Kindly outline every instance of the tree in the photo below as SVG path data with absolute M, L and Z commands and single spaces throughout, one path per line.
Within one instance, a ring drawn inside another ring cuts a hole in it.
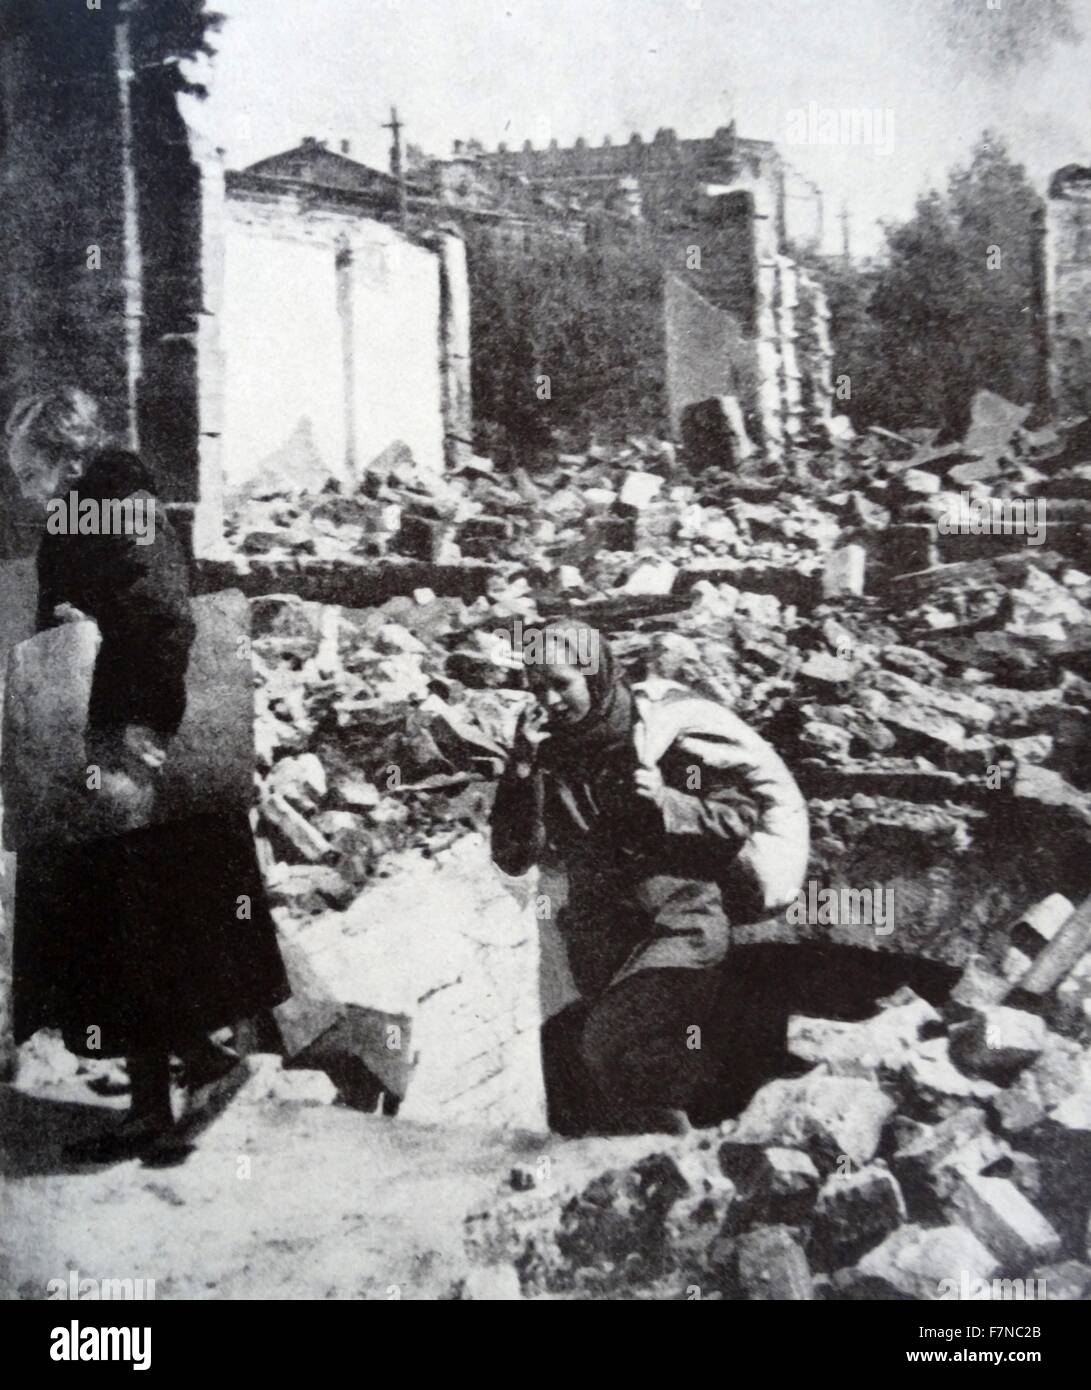
M 186 78 L 181 69 L 181 62 L 215 53 L 208 37 L 222 27 L 224 15 L 206 10 L 205 0 L 141 0 L 130 10 L 134 61 L 145 69 L 161 66 L 166 70 L 174 90 L 203 98 L 208 95 L 205 87 Z
M 858 425 L 880 423 L 895 428 L 937 424 L 956 434 L 964 429 L 974 391 L 984 387 L 1022 403 L 1035 400 L 1039 346 L 1035 309 L 1039 271 L 1036 243 L 1041 201 L 999 137 L 987 131 L 974 149 L 968 164 L 951 172 L 945 192 L 933 191 L 920 198 L 909 221 L 885 227 L 886 253 L 876 273 L 840 269 L 834 274 L 831 295 L 837 372 L 850 372 L 853 392 L 849 412 Z
M 663 429 L 665 416 L 664 353 L 662 311 L 663 269 L 661 253 L 640 230 L 580 242 L 542 232 L 529 236 L 526 246 L 513 246 L 487 231 L 466 232 L 471 290 L 472 378 L 475 417 L 502 430 L 509 454 L 530 454 L 548 444 L 553 431 L 567 432 L 581 439 Z

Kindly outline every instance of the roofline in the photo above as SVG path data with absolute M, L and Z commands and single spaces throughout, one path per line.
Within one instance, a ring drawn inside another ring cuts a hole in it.
M 396 205 L 367 191 L 338 189 L 304 180 L 295 180 L 249 173 L 245 171 L 225 171 L 225 185 L 229 194 L 253 193 L 271 197 L 305 193 L 312 203 L 325 203 L 367 212 L 398 215 Z M 587 216 L 573 213 L 558 215 L 550 209 L 547 217 L 512 212 L 502 209 L 484 209 L 458 206 L 409 189 L 408 210 L 433 215 L 437 222 L 462 219 L 482 223 L 508 223 L 533 229 L 544 224 L 570 228 L 586 226 Z M 394 220 L 388 216 L 376 216 L 373 220 Z
M 369 166 L 342 153 L 328 149 L 325 145 L 311 146 L 302 144 L 291 149 L 270 155 L 247 166 L 241 172 L 257 171 L 261 166 L 272 162 L 299 156 L 311 156 L 316 152 L 350 166 L 354 169 L 366 171 L 370 175 L 395 182 L 394 176 L 385 171 Z

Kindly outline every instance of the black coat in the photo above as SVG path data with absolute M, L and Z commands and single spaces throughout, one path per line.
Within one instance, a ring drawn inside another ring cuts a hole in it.
M 569 768 L 541 765 L 525 778 L 511 765 L 499 780 L 491 818 L 492 857 L 504 872 L 519 875 L 536 863 L 564 869 L 568 898 L 556 916 L 575 986 L 584 997 L 593 997 L 624 976 L 648 969 L 702 969 L 718 964 L 727 951 L 729 924 L 711 865 L 730 862 L 756 824 L 757 812 L 749 798 L 732 785 L 720 785 L 708 769 L 699 781 L 706 793 L 700 797 L 673 790 L 674 806 L 684 810 L 681 827 L 669 824 L 665 812 L 635 793 L 637 761 L 632 730 Z M 684 788 L 697 759 L 672 748 L 664 758 L 660 769 L 669 787 Z
M 247 1017 L 287 999 L 289 990 L 246 816 L 203 816 L 81 844 L 44 845 L 18 854 L 13 972 L 14 1029 L 17 1043 L 45 1025 L 60 1028 L 70 1049 L 89 1056 L 109 1056 L 183 1047 L 192 1038 Z M 140 545 L 132 535 L 45 535 L 38 554 L 39 628 L 51 626 L 54 606 L 65 601 L 96 619 L 102 635 L 92 688 L 89 724 L 100 730 L 141 723 L 168 737 L 177 730 L 185 709 L 185 672 L 194 630 L 189 604 L 189 574 L 185 553 L 161 509 L 156 510 L 153 544 Z M 151 491 L 151 481 L 138 458 L 112 451 L 94 459 L 75 488 L 80 498 L 122 498 Z
M 190 588 L 187 559 L 161 507 L 155 510 L 152 542 L 144 545 L 133 535 L 44 534 L 38 554 L 38 631 L 54 625 L 53 609 L 64 601 L 96 619 L 102 636 L 92 686 L 88 725 L 100 729 L 140 723 L 167 735 L 176 732 L 185 710 L 185 672 L 195 630 L 189 604 Z M 73 490 L 79 501 L 154 497 L 153 481 L 135 454 L 110 450 L 94 458 Z

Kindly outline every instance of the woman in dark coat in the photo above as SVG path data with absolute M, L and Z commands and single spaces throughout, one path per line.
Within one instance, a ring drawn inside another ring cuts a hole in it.
M 793 899 L 805 874 L 809 844 L 806 805 L 790 773 L 771 746 L 728 710 L 667 681 L 632 687 L 622 678 L 608 644 L 594 630 L 575 624 L 523 632 L 523 659 L 536 702 L 521 718 L 511 759 L 498 787 L 492 818 L 492 858 L 508 874 L 522 874 L 535 864 L 565 871 L 567 898 L 557 918 L 581 1004 L 571 1013 L 578 1025 L 574 1064 L 582 1078 L 565 1077 L 565 1087 L 585 1091 L 582 1117 L 554 1127 L 619 1132 L 682 1128 L 702 1077 L 702 1041 L 729 942 L 729 924 L 770 916 Z
M 45 1026 L 58 1028 L 71 1052 L 96 1057 L 127 1057 L 132 1110 L 121 1127 L 86 1146 L 86 1157 L 104 1159 L 139 1152 L 173 1126 L 169 1082 L 170 1054 L 181 1057 L 190 1092 L 222 1076 L 237 1059 L 208 1035 L 283 1001 L 289 994 L 246 815 L 205 815 L 80 843 L 49 843 L 18 854 L 13 969 L 13 1012 L 16 1043 Z M 90 535 L 44 534 L 38 554 L 38 629 L 85 616 L 95 619 L 102 634 L 92 684 L 86 739 L 88 763 L 101 767 L 102 791 L 114 801 L 120 824 L 140 810 L 185 712 L 185 674 L 194 633 L 187 558 L 165 515 L 157 508 L 150 544 L 131 534 Z M 68 387 L 26 399 L 14 409 L 7 428 L 11 466 L 25 496 L 42 506 L 72 489 L 81 500 L 151 499 L 155 483 L 136 455 L 106 446 L 95 401 Z

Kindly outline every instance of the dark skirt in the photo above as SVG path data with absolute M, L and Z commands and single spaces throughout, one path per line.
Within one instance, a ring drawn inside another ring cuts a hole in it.
M 613 883 L 570 872 L 568 901 L 558 914 L 558 924 L 575 987 L 584 999 L 594 998 L 619 981 L 638 972 L 659 969 L 701 970 L 716 966 L 726 957 L 729 941 L 729 927 L 720 888 L 712 882 L 660 874 L 647 876 L 630 883 Z
M 283 1003 L 290 993 L 260 875 L 250 827 L 246 816 L 204 816 L 83 844 L 45 846 L 20 853 L 17 860 L 13 974 L 14 1039 L 20 1043 L 44 1026 L 60 1029 L 67 1047 L 79 1055 L 110 1057 L 159 1050 L 175 1051 L 196 1037 Z

